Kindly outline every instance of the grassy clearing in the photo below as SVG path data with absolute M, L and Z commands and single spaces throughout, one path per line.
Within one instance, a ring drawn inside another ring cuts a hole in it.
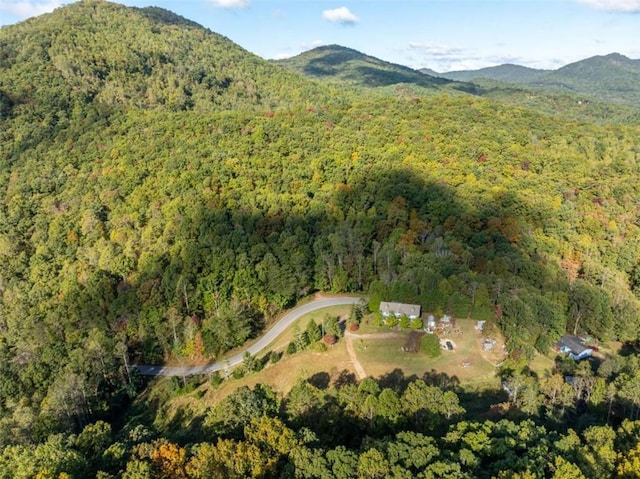
M 398 369 L 402 370 L 406 377 L 414 375 L 421 377 L 426 373 L 434 372 L 457 378 L 464 388 L 473 388 L 494 387 L 499 383 L 495 376 L 495 353 L 492 358 L 482 350 L 482 335 L 474 328 L 475 320 L 458 320 L 458 326 L 462 334 L 443 336 L 442 339 L 450 339 L 456 346 L 454 351 L 443 350 L 438 358 L 430 358 L 422 353 L 406 353 L 402 351 L 408 332 L 397 332 L 401 337 L 379 339 L 367 338 L 366 334 L 392 332 L 387 328 L 379 328 L 364 323 L 354 336 L 352 341 L 358 359 L 369 376 L 377 378 Z M 306 378 L 325 372 L 334 380 L 342 372 L 355 373 L 344 345 L 346 340 L 342 340 L 326 352 L 321 353 L 309 350 L 289 356 L 285 355 L 277 364 L 268 363 L 262 371 L 250 374 L 240 379 L 227 380 L 215 390 L 206 384 L 205 402 L 215 402 L 242 385 L 252 386 L 258 383 L 270 384 L 279 394 L 286 394 L 300 378 Z M 347 305 L 325 309 L 308 314 L 296 322 L 302 330 L 312 317 L 319 325 L 327 314 L 337 316 L 346 316 L 350 309 Z M 260 357 L 272 351 L 284 351 L 292 338 L 293 326 L 279 336 L 270 347 Z M 495 348 L 501 348 L 500 341 Z M 364 335 L 360 339 L 357 335 Z
M 357 334 L 362 334 L 377 333 L 383 331 L 391 331 L 387 328 L 381 327 L 373 325 L 373 315 L 368 315 L 360 324 L 358 329 Z
M 550 374 L 555 366 L 555 362 L 548 355 L 544 355 L 537 353 L 532 360 L 528 364 L 529 368 L 539 377 L 544 377 Z
M 163 410 L 158 412 L 155 423 L 160 429 L 179 420 L 180 424 L 187 425 L 195 418 L 204 416 L 209 408 L 240 387 L 247 386 L 251 388 L 260 383 L 270 385 L 280 396 L 285 396 L 299 380 L 328 375 L 329 379 L 334 381 L 342 374 L 351 374 L 356 376 L 346 349 L 345 340 L 341 339 L 338 343 L 324 352 L 318 352 L 311 349 L 289 356 L 285 354 L 276 364 L 268 362 L 261 371 L 247 374 L 239 379 L 228 378 L 215 388 L 207 381 L 191 393 L 175 397 L 165 403 Z M 303 331 L 310 319 L 314 319 L 319 325 L 326 315 L 344 316 L 349 314 L 350 306 L 337 306 L 316 311 L 302 317 L 296 322 Z M 275 339 L 271 345 L 257 356 L 261 358 L 273 351 L 284 352 L 292 337 L 293 325 Z M 169 378 L 157 378 L 153 389 L 160 390 Z
M 302 317 L 275 340 L 270 347 L 265 350 L 264 354 L 269 351 L 284 351 L 289 342 L 292 340 L 294 325 L 297 324 L 300 330 L 304 331 L 310 319 L 313 319 L 317 324 L 321 325 L 326 316 L 334 316 L 343 317 L 348 315 L 351 309 L 350 306 L 336 306 L 315 311 Z
M 379 378 L 400 370 L 405 378 L 440 374 L 450 378 L 465 390 L 482 392 L 492 389 L 499 390 L 499 382 L 495 375 L 498 354 L 488 354 L 482 350 L 483 339 L 480 332 L 475 330 L 475 320 L 457 320 L 461 334 L 443 336 L 442 339 L 450 339 L 456 346 L 454 351 L 443 350 L 438 358 L 430 358 L 422 353 L 406 353 L 401 351 L 409 332 L 396 332 L 383 327 L 379 328 L 364 323 L 356 335 L 388 333 L 399 334 L 399 337 L 372 338 L 353 336 L 352 342 L 358 360 L 370 377 Z M 168 402 L 161 414 L 163 423 L 182 417 L 181 421 L 186 423 L 191 418 L 205 415 L 207 409 L 241 386 L 254 387 L 257 383 L 268 384 L 281 396 L 285 396 L 300 379 L 319 378 L 333 383 L 341 375 L 351 375 L 355 378 L 355 372 L 346 347 L 346 339 L 342 338 L 336 345 L 323 352 L 318 352 L 311 349 L 289 356 L 285 354 L 276 364 L 268 362 L 262 371 L 255 373 L 250 373 L 239 379 L 228 379 L 215 388 L 207 382 L 192 393 L 177 397 Z M 344 317 L 349 314 L 350 306 L 338 306 L 314 312 L 299 319 L 297 323 L 303 331 L 311 317 L 320 324 L 327 314 Z M 258 358 L 263 357 L 273 351 L 283 352 L 292 338 L 293 326 L 279 336 Z M 499 341 L 495 348 L 500 348 L 503 342 Z
M 407 377 L 413 375 L 420 377 L 433 371 L 459 380 L 461 384 L 470 387 L 494 386 L 498 383 L 495 374 L 495 363 L 491 362 L 489 356 L 483 351 L 482 346 L 483 339 L 480 332 L 475 330 L 475 321 L 469 320 L 456 320 L 462 334 L 444 336 L 440 339 L 449 339 L 456 345 L 453 351 L 443 350 L 441 355 L 436 358 L 430 358 L 422 353 L 406 353 L 402 351 L 406 338 L 367 339 L 365 335 L 362 339 L 354 339 L 354 347 L 359 360 L 368 374 L 373 377 L 378 377 L 387 374 L 395 369 L 402 369 Z M 373 327 L 369 325 L 362 328 L 362 333 L 371 331 Z M 501 342 L 494 347 L 501 348 Z M 408 332 L 402 334 L 408 336 Z
M 420 353 L 406 353 L 401 351 L 406 341 L 405 337 L 398 338 L 376 339 L 358 339 L 354 336 L 353 343 L 356 354 L 360 362 L 369 376 L 378 377 L 397 369 L 403 370 L 405 376 L 415 375 L 421 377 L 428 368 L 427 364 L 429 360 L 426 356 Z M 403 336 L 408 335 L 408 333 L 403 333 Z
M 283 396 L 287 394 L 299 379 L 306 379 L 325 373 L 329 375 L 330 379 L 335 380 L 344 370 L 349 374 L 354 374 L 346 349 L 344 339 L 324 352 L 317 352 L 309 350 L 289 356 L 284 356 L 277 364 L 268 364 L 261 372 L 249 374 L 242 378 L 225 381 L 221 386 L 215 389 L 209 387 L 204 397 L 205 402 L 212 404 L 225 397 L 239 387 L 246 385 L 252 387 L 259 383 L 270 385 L 277 393 Z
M 206 391 L 204 398 L 206 402 L 215 402 L 241 386 L 246 385 L 251 387 L 258 383 L 269 384 L 276 392 L 285 395 L 301 377 L 307 378 L 322 372 L 327 372 L 333 377 L 338 375 L 343 369 L 353 372 L 343 339 L 334 346 L 330 348 L 325 352 L 317 352 L 310 349 L 289 356 L 285 354 L 277 364 L 267 363 L 264 369 L 258 372 L 248 374 L 242 378 L 225 380 L 216 390 L 207 384 L 202 386 Z M 292 339 L 295 324 L 303 331 L 311 318 L 320 325 L 326 315 L 339 316 L 349 315 L 350 306 L 336 306 L 312 312 L 302 317 L 275 339 L 271 345 L 258 355 L 260 359 L 272 351 L 284 352 Z

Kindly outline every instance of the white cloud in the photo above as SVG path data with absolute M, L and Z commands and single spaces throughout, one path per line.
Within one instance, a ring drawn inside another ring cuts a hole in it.
M 640 13 L 640 0 L 578 0 L 579 2 L 593 7 L 602 10 L 614 12 L 633 13 Z
M 290 53 L 279 53 L 273 56 L 272 59 L 277 60 L 281 60 L 285 59 L 290 58 L 295 55 L 293 55 L 293 54 L 289 52 Z
M 330 22 L 338 23 L 346 25 L 352 25 L 358 22 L 358 18 L 351 12 L 350 12 L 348 8 L 343 6 L 338 8 L 322 11 L 322 18 Z
M 435 56 L 441 56 L 446 57 L 456 55 L 461 53 L 464 51 L 462 49 L 434 43 L 435 42 L 411 42 L 408 47 L 415 50 L 419 50 L 428 55 Z
M 413 42 L 408 44 L 408 48 L 404 50 L 405 63 L 415 69 L 426 67 L 439 72 L 444 72 L 466 70 L 474 70 L 486 67 L 498 65 L 506 63 L 513 63 L 523 65 L 526 63 L 522 58 L 515 56 L 506 54 L 502 55 L 484 55 L 474 51 L 471 49 L 445 45 L 432 42 Z
M 63 3 L 59 0 L 49 0 L 45 1 L 31 0 L 21 0 L 17 1 L 7 0 L 0 0 L 0 11 L 4 12 L 21 20 L 53 11 L 56 8 L 60 7 Z
M 221 8 L 230 9 L 242 9 L 250 7 L 251 3 L 251 0 L 210 0 L 214 5 Z
M 293 57 L 301 53 L 312 49 L 321 46 L 326 45 L 326 42 L 317 39 L 309 42 L 303 42 L 295 46 L 289 45 L 281 47 L 279 52 L 269 57 L 270 58 L 276 60 L 280 60 Z
M 327 43 L 323 41 L 318 39 L 308 42 L 303 42 L 297 45 L 289 45 L 281 46 L 278 52 L 267 57 L 274 60 L 280 60 L 293 57 L 301 53 L 326 44 Z

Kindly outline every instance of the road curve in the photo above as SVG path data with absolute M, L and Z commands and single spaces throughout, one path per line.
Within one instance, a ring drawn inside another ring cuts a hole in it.
M 133 365 L 141 375 L 150 376 L 185 376 L 211 373 L 233 367 L 241 363 L 246 352 L 255 355 L 264 349 L 270 344 L 286 329 L 300 317 L 317 310 L 330 307 L 355 304 L 363 298 L 357 297 L 337 297 L 316 299 L 309 303 L 296 307 L 288 312 L 252 345 L 245 350 L 230 357 L 207 365 L 187 367 L 176 367 L 145 365 Z

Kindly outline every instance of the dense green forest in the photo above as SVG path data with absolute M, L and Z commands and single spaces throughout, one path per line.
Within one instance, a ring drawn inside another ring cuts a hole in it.
M 589 425 L 579 433 L 572 429 L 559 431 L 519 412 L 516 420 L 492 418 L 481 420 L 465 420 L 465 408 L 455 392 L 420 379 L 404 379 L 393 375 L 378 382 L 368 378 L 357 384 L 345 376 L 339 385 L 328 387 L 322 375 L 298 383 L 286 397 L 279 397 L 271 387 L 259 384 L 252 388 L 242 387 L 208 410 L 197 426 L 190 429 L 178 428 L 163 436 L 140 424 L 115 432 L 108 423 L 101 421 L 89 425 L 76 435 L 52 435 L 43 443 L 8 445 L 0 456 L 0 477 L 9 479 L 86 477 L 135 479 L 154 478 L 309 478 L 452 478 L 456 479 L 491 478 L 528 479 L 638 478 L 640 469 L 640 421 L 625 420 L 619 426 Z M 551 409 L 570 408 L 574 389 L 557 394 L 551 386 L 545 389 L 545 400 Z M 594 394 L 588 404 L 606 415 L 607 407 Z
M 605 374 L 615 414 L 594 415 L 597 425 L 578 436 L 563 426 L 564 412 L 552 421 L 536 415 L 531 422 L 459 422 L 457 411 L 436 424 L 421 424 L 407 409 L 389 417 L 351 410 L 345 395 L 365 393 L 397 405 L 404 388 L 376 390 L 371 382 L 319 392 L 305 409 L 282 415 L 291 398 L 266 397 L 245 431 L 238 424 L 204 430 L 200 447 L 184 437 L 162 442 L 158 432 L 140 424 L 127 430 L 119 421 L 139 392 L 142 383 L 129 366 L 134 363 L 213 359 L 259 334 L 277 313 L 314 291 L 368 293 L 373 309 L 379 300 L 407 301 L 458 316 L 489 320 L 504 332 L 517 376 L 536 351 L 546 352 L 563 333 L 587 333 L 600 341 L 617 340 L 633 348 L 640 336 L 639 125 L 578 120 L 460 92 L 419 95 L 401 89 L 384 95 L 306 79 L 248 53 L 230 41 L 169 12 L 156 8 L 132 9 L 101 1 L 83 1 L 0 31 L 0 436 L 2 477 L 58 477 L 64 471 L 77 478 L 98 470 L 127 477 L 281 477 L 330 477 L 306 468 L 345 467 L 344 477 L 492 477 L 541 477 L 581 467 L 586 477 L 624 476 L 638 460 L 637 423 L 639 403 L 636 356 Z M 544 436 L 544 453 L 525 455 L 507 469 L 523 475 L 502 475 L 489 448 L 502 440 L 523 451 Z M 360 432 L 352 443 L 326 437 L 308 418 L 325 410 L 332 426 L 355 424 Z M 220 463 L 231 451 L 251 457 L 234 465 Z M 408 443 L 424 449 L 421 459 L 403 457 Z M 382 472 L 365 472 L 363 463 L 389 467 Z M 608 455 L 604 466 L 596 454 Z

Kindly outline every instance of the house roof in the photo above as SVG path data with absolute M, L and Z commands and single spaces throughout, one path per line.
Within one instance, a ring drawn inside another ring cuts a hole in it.
M 380 312 L 397 315 L 418 316 L 421 314 L 421 305 L 408 304 L 395 302 L 380 302 Z
M 564 336 L 560 339 L 559 343 L 567 348 L 571 350 L 574 355 L 579 355 L 591 348 L 586 347 L 581 339 L 575 336 Z

